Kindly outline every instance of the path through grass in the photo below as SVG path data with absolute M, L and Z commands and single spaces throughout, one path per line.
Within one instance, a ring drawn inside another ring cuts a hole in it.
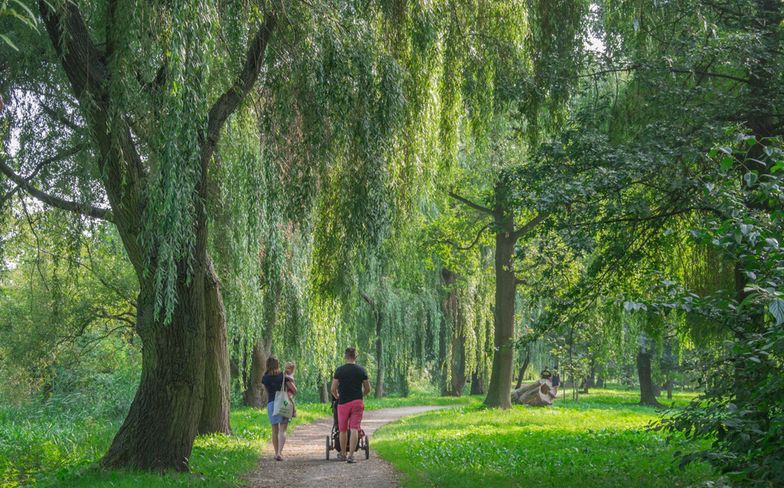
M 172 473 L 163 475 L 135 472 L 102 470 L 95 465 L 107 449 L 122 420 L 122 413 L 109 416 L 104 413 L 87 413 L 77 407 L 50 406 L 30 408 L 0 408 L 0 488 L 13 488 L 31 486 L 84 487 L 140 487 L 149 488 L 185 486 L 226 487 L 240 484 L 244 475 L 254 469 L 263 448 L 270 441 L 270 430 L 266 411 L 248 408 L 234 409 L 231 414 L 232 436 L 216 435 L 197 437 L 191 459 L 191 474 Z M 415 394 L 406 398 L 368 399 L 366 407 L 370 409 L 416 405 L 439 405 L 472 402 L 467 398 L 457 399 Z M 329 404 L 300 404 L 294 426 L 331 415 Z

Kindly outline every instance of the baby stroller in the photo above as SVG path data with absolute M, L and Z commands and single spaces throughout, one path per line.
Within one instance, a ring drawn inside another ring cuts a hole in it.
M 333 423 L 331 431 L 331 435 L 326 435 L 326 460 L 330 460 L 330 451 L 333 450 L 340 452 L 340 448 L 337 407 L 338 403 L 336 399 L 332 398 L 331 405 L 333 416 Z M 369 447 L 370 443 L 369 436 L 366 435 L 362 429 L 359 429 L 359 439 L 357 445 L 357 452 L 364 450 L 366 460 L 369 459 Z M 347 431 L 347 448 L 350 444 L 351 431 Z

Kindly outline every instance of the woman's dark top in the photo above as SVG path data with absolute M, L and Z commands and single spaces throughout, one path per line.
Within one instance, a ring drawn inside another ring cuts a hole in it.
M 262 378 L 261 383 L 266 387 L 268 395 L 268 404 L 274 401 L 276 393 L 281 390 L 284 377 L 283 373 L 275 375 L 271 375 L 265 374 Z

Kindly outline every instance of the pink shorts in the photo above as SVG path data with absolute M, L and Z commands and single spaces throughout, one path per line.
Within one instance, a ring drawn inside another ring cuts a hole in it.
M 364 411 L 364 404 L 362 399 L 357 399 L 344 404 L 339 404 L 337 408 L 338 416 L 338 428 L 340 432 L 345 432 L 349 429 L 359 429 Z

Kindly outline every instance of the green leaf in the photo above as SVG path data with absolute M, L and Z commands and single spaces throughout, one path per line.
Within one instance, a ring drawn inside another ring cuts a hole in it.
M 784 324 L 784 300 L 779 298 L 773 300 L 769 306 L 769 311 L 776 321 L 776 325 Z
M 17 51 L 19 51 L 19 49 L 17 47 L 6 35 L 0 34 L 0 38 L 4 41 L 13 49 Z
M 726 157 L 723 157 L 720 163 L 720 167 L 722 171 L 726 171 L 730 169 L 733 165 L 735 159 L 729 156 L 724 156 Z

